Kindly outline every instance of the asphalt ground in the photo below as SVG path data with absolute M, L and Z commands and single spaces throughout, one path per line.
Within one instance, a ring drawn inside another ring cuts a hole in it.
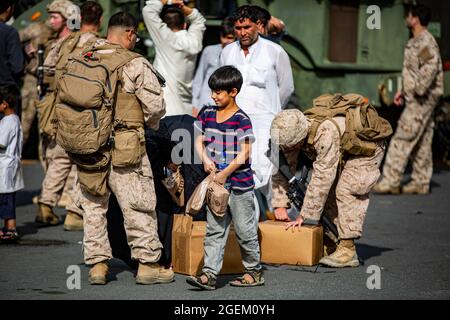
M 265 265 L 265 286 L 250 288 L 237 288 L 227 285 L 233 276 L 221 276 L 218 280 L 218 289 L 214 291 L 199 291 L 185 283 L 186 276 L 177 274 L 174 283 L 145 286 L 135 284 L 133 270 L 120 260 L 112 259 L 110 281 L 106 286 L 93 286 L 88 283 L 88 268 L 83 264 L 82 247 L 82 232 L 65 232 L 62 226 L 38 228 L 34 221 L 37 206 L 31 203 L 32 197 L 38 194 L 43 176 L 39 163 L 27 161 L 24 166 L 25 189 L 19 192 L 17 213 L 18 229 L 22 239 L 16 244 L 0 244 L 0 285 L 1 299 L 11 300 L 22 299 L 78 299 L 91 300 L 95 299 L 206 300 L 293 300 L 318 299 L 450 299 L 450 183 L 450 167 L 436 166 L 432 184 L 432 193 L 426 196 L 412 195 L 386 196 L 372 195 L 363 236 L 357 243 L 357 251 L 362 263 L 358 268 L 335 269 L 322 267 L 279 266 Z M 81 277 L 79 289 L 73 276 L 79 269 Z M 59 208 L 55 211 L 64 219 L 65 210 Z

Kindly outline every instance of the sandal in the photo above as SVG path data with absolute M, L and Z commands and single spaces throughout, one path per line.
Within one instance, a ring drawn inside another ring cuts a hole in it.
M 253 271 L 247 270 L 243 275 L 235 279 L 229 283 L 231 286 L 242 287 L 251 287 L 264 285 L 265 280 L 264 279 L 262 270 L 258 271 Z M 252 282 L 248 280 L 248 276 L 252 278 Z
M 0 236 L 0 240 L 6 242 L 13 242 L 17 241 L 19 237 L 16 229 L 7 229 L 5 228 L 1 231 L 3 231 L 3 234 Z
M 187 283 L 196 287 L 205 290 L 215 290 L 216 288 L 216 279 L 206 273 L 203 273 L 199 276 L 192 276 L 186 279 Z M 202 281 L 202 276 L 206 276 L 207 280 L 206 282 Z

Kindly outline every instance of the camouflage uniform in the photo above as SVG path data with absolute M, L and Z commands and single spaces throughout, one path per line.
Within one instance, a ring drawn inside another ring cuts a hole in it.
M 19 31 L 19 35 L 22 43 L 27 43 L 27 45 L 31 46 L 33 51 L 28 58 L 23 81 L 23 85 L 21 93 L 22 97 L 22 123 L 24 143 L 26 143 L 29 137 L 31 126 L 36 115 L 36 102 L 39 98 L 37 90 L 38 83 L 37 82 L 37 72 L 38 60 L 37 51 L 39 46 L 47 43 L 53 32 L 50 27 L 43 22 L 34 23 Z
M 132 258 L 142 263 L 156 263 L 160 258 L 162 246 L 157 233 L 157 219 L 155 210 L 156 202 L 152 170 L 147 155 L 143 153 L 140 165 L 121 168 L 111 167 L 108 179 L 108 192 L 103 196 L 93 196 L 78 185 L 81 205 L 84 211 L 84 257 L 86 265 L 95 264 L 112 258 L 111 248 L 108 240 L 106 215 L 111 191 L 115 194 L 124 216 L 124 224 L 132 254 Z M 160 119 L 165 113 L 162 91 L 158 81 L 152 70 L 149 62 L 141 56 L 133 59 L 124 66 L 122 74 L 124 82 L 123 90 L 128 93 L 134 93 L 140 102 L 144 115 L 144 121 L 152 129 L 158 129 Z M 97 45 L 103 45 L 105 40 L 98 40 Z
M 384 154 L 384 149 L 380 144 L 373 157 L 349 156 L 343 165 L 341 173 L 339 175 L 340 162 L 342 155 L 340 149 L 340 132 L 345 132 L 345 117 L 336 117 L 332 119 L 337 123 L 326 120 L 320 124 L 312 145 L 305 145 L 287 146 L 291 148 L 284 151 L 287 160 L 292 169 L 295 169 L 298 154 L 300 150 L 313 160 L 313 169 L 311 179 L 308 186 L 301 212 L 304 221 L 317 224 L 323 211 L 337 225 L 340 239 L 353 239 L 361 237 L 363 225 L 369 202 L 369 192 L 380 176 L 379 166 Z M 290 207 L 289 200 L 287 196 L 288 182 L 278 171 L 272 178 L 272 190 L 273 194 L 272 207 Z M 309 120 L 307 125 L 308 131 L 310 125 Z M 335 125 L 339 125 L 339 131 Z
M 405 47 L 403 70 L 403 93 L 406 106 L 400 117 L 396 131 L 390 143 L 383 170 L 383 177 L 379 184 L 380 186 L 399 187 L 409 158 L 411 155 L 412 169 L 412 183 L 428 190 L 432 174 L 432 142 L 434 129 L 433 110 L 443 93 L 443 70 L 438 45 L 431 34 L 426 29 L 418 36 L 410 39 Z
M 73 164 L 67 154 L 56 142 L 55 137 L 46 135 L 43 142 L 45 153 L 45 161 L 47 170 L 43 181 L 41 194 L 39 198 L 39 202 L 50 206 L 55 207 L 62 196 L 62 191 L 66 192 L 65 197 L 68 199 L 66 209 L 82 216 L 82 212 L 78 207 L 73 205 L 74 190 L 73 186 L 73 182 L 69 181 L 69 176 L 72 170 Z M 44 62 L 44 71 L 47 76 L 54 76 L 57 63 L 60 57 L 60 51 L 64 50 L 64 46 L 71 46 L 74 38 L 64 39 L 59 39 L 52 44 L 51 49 Z M 77 49 L 83 48 L 87 41 L 93 40 L 97 34 L 90 32 L 86 32 L 81 35 L 77 45 Z

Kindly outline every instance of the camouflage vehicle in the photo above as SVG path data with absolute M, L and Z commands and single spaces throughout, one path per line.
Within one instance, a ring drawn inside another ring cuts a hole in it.
M 401 74 L 404 46 L 409 36 L 404 20 L 407 6 L 415 2 L 411 0 L 301 0 L 187 0 L 188 5 L 198 7 L 206 18 L 208 27 L 205 36 L 205 45 L 219 42 L 218 27 L 222 19 L 233 12 L 237 6 L 249 3 L 259 5 L 266 8 L 275 16 L 283 20 L 286 25 L 286 32 L 281 43 L 290 56 L 293 72 L 296 91 L 291 103 L 302 109 L 310 108 L 313 98 L 325 92 L 357 92 L 367 97 L 373 105 L 380 108 L 380 112 L 394 124 L 402 109 L 391 107 L 394 94 L 401 85 Z M 425 2 L 432 10 L 433 19 L 428 28 L 436 38 L 440 47 L 445 73 L 445 94 L 442 107 L 437 108 L 437 119 L 445 124 L 444 128 L 437 126 L 437 139 L 448 139 L 450 91 L 450 1 L 430 0 Z M 140 42 L 137 50 L 145 54 L 151 59 L 154 54 L 153 44 L 146 31 L 141 15 L 141 10 L 146 0 L 99 0 L 105 11 L 102 31 L 105 32 L 108 17 L 120 10 L 125 10 L 134 14 L 140 19 L 139 32 L 144 41 Z M 50 0 L 43 0 L 17 18 L 14 25 L 19 29 L 34 21 L 45 20 L 47 15 L 45 9 Z M 80 4 L 83 0 L 73 1 Z

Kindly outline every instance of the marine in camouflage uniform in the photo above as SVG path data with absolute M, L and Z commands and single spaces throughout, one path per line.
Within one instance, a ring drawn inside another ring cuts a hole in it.
M 336 251 L 329 256 L 322 258 L 321 263 L 334 267 L 355 266 L 359 264 L 353 240 L 361 237 L 365 218 L 369 203 L 369 192 L 377 181 L 380 175 L 379 166 L 384 154 L 383 144 L 379 144 L 373 156 L 347 156 L 344 165 L 341 161 L 343 155 L 340 150 L 341 133 L 345 132 L 345 117 L 334 117 L 333 122 L 325 119 L 319 126 L 312 144 L 307 144 L 311 122 L 298 110 L 286 110 L 279 113 L 272 122 L 271 133 L 272 141 L 281 147 L 291 168 L 295 172 L 299 152 L 302 152 L 314 161 L 312 173 L 298 221 L 317 225 L 323 211 L 338 228 L 339 242 Z M 272 178 L 272 207 L 277 208 L 290 208 L 290 202 L 287 195 L 288 182 L 278 171 Z
M 116 196 L 124 217 L 124 222 L 128 243 L 131 249 L 132 258 L 139 261 L 139 267 L 135 283 L 144 284 L 162 283 L 173 281 L 174 277 L 173 271 L 160 267 L 157 263 L 160 258 L 162 246 L 157 233 L 156 198 L 151 167 L 144 147 L 141 151 L 141 159 L 139 164 L 120 167 L 113 166 L 114 160 L 114 152 L 107 183 L 107 192 L 103 195 L 94 195 L 79 183 L 80 197 L 80 203 L 85 212 L 84 219 L 84 255 L 85 263 L 92 266 L 89 275 L 90 284 L 106 284 L 106 278 L 108 271 L 108 262 L 112 257 L 112 252 L 108 238 L 106 216 L 111 191 Z M 128 130 L 129 126 L 137 126 L 143 133 L 144 123 L 151 129 L 158 129 L 160 119 L 165 115 L 165 105 L 161 86 L 154 70 L 150 63 L 141 56 L 136 56 L 124 65 L 121 76 L 123 80 L 118 95 L 132 99 L 133 103 L 125 102 L 121 105 L 121 98 L 117 96 L 117 103 L 114 108 L 114 123 L 121 124 L 121 129 L 114 130 Z M 109 45 L 107 49 L 101 49 L 95 53 L 102 54 L 114 54 L 115 50 L 124 50 L 123 42 L 127 43 L 126 49 L 130 49 L 135 45 L 124 40 L 127 35 L 135 33 L 136 26 L 122 26 L 118 28 L 114 25 L 108 29 L 108 39 L 114 39 L 121 38 L 122 44 L 99 39 L 93 47 Z M 123 21 L 130 20 L 135 21 L 132 16 L 124 12 L 120 12 L 110 18 L 110 26 L 119 16 Z M 140 114 L 139 121 L 130 119 L 128 114 L 137 108 Z M 138 24 L 135 22 L 127 22 L 131 24 Z
M 42 190 L 39 199 L 39 204 L 47 206 L 47 208 L 54 208 L 60 200 L 66 197 L 66 206 L 67 213 L 64 225 L 65 230 L 82 230 L 83 227 L 82 220 L 83 213 L 81 209 L 74 205 L 73 200 L 75 196 L 74 180 L 76 173 L 76 169 L 68 155 L 56 142 L 55 137 L 46 135 L 45 138 L 47 142 L 46 147 L 45 158 L 47 169 L 42 185 Z M 61 59 L 62 55 L 66 50 L 74 45 L 73 41 L 77 41 L 75 50 L 81 51 L 87 42 L 92 41 L 98 37 L 96 33 L 92 32 L 85 32 L 83 33 L 79 31 L 79 40 L 76 32 L 64 39 L 60 46 L 56 45 L 51 53 L 56 53 L 53 55 L 49 54 L 46 59 L 44 65 L 51 72 L 56 73 L 56 65 L 53 61 Z
M 76 168 L 66 152 L 56 143 L 55 136 L 44 133 L 45 149 L 45 159 L 47 170 L 42 185 L 42 190 L 39 199 L 39 211 L 36 219 L 40 222 L 45 217 L 53 217 L 49 224 L 56 224 L 57 218 L 52 209 L 64 199 L 67 214 L 64 224 L 64 229 L 70 231 L 83 229 L 83 211 L 74 202 L 75 197 L 76 173 Z M 44 62 L 44 72 L 47 78 L 52 79 L 48 90 L 53 91 L 56 82 L 57 82 L 66 63 L 69 54 L 77 54 L 90 42 L 94 42 L 98 37 L 97 32 L 91 32 L 77 31 L 52 43 L 50 50 Z M 59 8 L 54 8 L 50 6 L 50 10 L 56 10 Z M 81 25 L 82 31 L 85 26 Z
M 396 131 L 390 143 L 383 169 L 382 178 L 374 189 L 375 192 L 384 194 L 388 193 L 397 194 L 401 192 L 408 193 L 428 194 L 433 170 L 432 145 L 434 126 L 433 111 L 443 93 L 443 69 L 438 46 L 434 38 L 423 25 L 423 30 L 410 39 L 405 47 L 403 69 L 402 73 L 403 81 L 403 95 L 405 103 L 405 108 L 400 117 Z M 410 183 L 400 188 L 402 178 L 409 159 L 412 165 L 412 179 Z M 411 19 L 411 15 L 406 19 Z
M 26 143 L 29 137 L 32 124 L 36 115 L 36 103 L 39 99 L 37 87 L 38 87 L 37 78 L 38 57 L 37 52 L 39 45 L 45 45 L 52 36 L 53 30 L 44 22 L 31 23 L 28 27 L 27 27 L 19 31 L 20 40 L 25 45 L 27 56 L 27 63 L 25 69 L 25 75 L 23 81 L 23 86 L 21 91 L 22 99 L 22 123 L 24 144 Z

